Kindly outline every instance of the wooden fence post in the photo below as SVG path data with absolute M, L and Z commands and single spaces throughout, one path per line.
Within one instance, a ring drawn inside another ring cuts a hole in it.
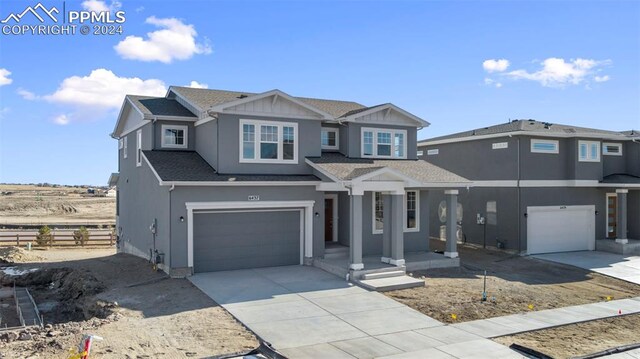
M 19 234 L 16 234 L 16 243 L 18 244 L 16 244 L 19 248 L 20 244 L 20 239 Z

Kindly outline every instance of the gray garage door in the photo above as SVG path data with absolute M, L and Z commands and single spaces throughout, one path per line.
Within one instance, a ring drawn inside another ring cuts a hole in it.
M 294 211 L 237 212 L 231 213 L 194 213 L 193 241 L 194 245 L 194 272 L 203 272 L 300 264 L 300 210 Z

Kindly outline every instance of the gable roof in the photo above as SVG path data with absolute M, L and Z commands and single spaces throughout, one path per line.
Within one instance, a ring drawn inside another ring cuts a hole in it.
M 518 135 L 523 134 L 529 134 L 539 136 L 562 137 L 599 137 L 609 139 L 619 139 L 621 140 L 630 139 L 632 136 L 623 132 L 605 130 L 544 122 L 533 120 L 515 120 L 510 122 L 496 125 L 432 138 L 419 141 L 419 145 L 429 144 L 433 142 L 456 142 L 456 140 L 472 140 L 476 138 L 491 137 L 496 137 L 500 135 L 514 134 Z
M 349 158 L 339 153 L 324 153 L 319 157 L 308 157 L 307 162 L 322 173 L 328 174 L 332 177 L 340 181 L 351 181 L 371 174 L 382 169 L 387 168 L 392 170 L 421 183 L 427 186 L 434 185 L 464 186 L 472 184 L 470 180 L 427 162 L 422 160 L 393 160 L 371 159 Z
M 227 174 L 226 175 L 218 174 L 215 169 L 208 164 L 197 152 L 190 151 L 143 150 L 143 153 L 153 171 L 161 182 L 192 182 L 196 184 L 200 182 L 260 182 L 264 181 L 277 182 L 319 182 L 318 178 L 312 175 L 275 175 Z
M 209 108 L 228 103 L 252 96 L 261 95 L 257 93 L 220 90 L 185 87 L 175 86 L 171 86 L 169 90 L 174 92 L 184 98 L 190 103 L 203 111 Z M 348 112 L 356 109 L 367 108 L 357 102 L 322 99 L 299 97 L 291 97 L 319 110 L 327 113 L 334 117 L 339 117 Z
M 145 115 L 152 116 L 162 116 L 185 117 L 191 117 L 195 119 L 195 115 L 180 104 L 176 100 L 163 97 L 156 97 L 132 95 L 127 95 L 127 97 L 133 105 Z

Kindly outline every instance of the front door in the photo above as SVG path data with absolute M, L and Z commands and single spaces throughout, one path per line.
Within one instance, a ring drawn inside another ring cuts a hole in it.
M 334 198 L 325 198 L 325 241 L 333 241 L 333 224 L 334 226 L 333 220 L 334 214 L 333 210 L 334 206 Z
M 607 194 L 607 238 L 612 239 L 616 239 L 617 229 L 617 198 L 616 194 Z

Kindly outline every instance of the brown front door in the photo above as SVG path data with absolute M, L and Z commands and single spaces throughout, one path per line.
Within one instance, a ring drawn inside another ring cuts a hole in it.
M 616 238 L 617 230 L 617 198 L 614 194 L 613 196 L 609 195 L 607 198 L 607 238 L 614 239 Z
M 333 208 L 333 203 L 334 199 L 326 198 L 325 201 L 325 241 L 333 241 L 333 215 L 334 217 Z

